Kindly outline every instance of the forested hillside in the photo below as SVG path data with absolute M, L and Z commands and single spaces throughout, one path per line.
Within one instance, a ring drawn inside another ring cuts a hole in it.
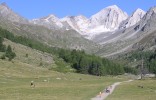
M 64 60 L 64 62 L 69 63 L 75 70 L 76 68 L 76 72 L 86 74 L 99 75 L 97 76 L 106 75 L 117 75 L 125 73 L 125 68 L 119 64 L 115 63 L 114 62 L 109 60 L 105 58 L 103 58 L 93 55 L 86 54 L 84 51 L 74 50 L 66 50 L 61 48 L 51 47 L 48 46 L 38 41 L 30 39 L 25 37 L 19 36 L 15 36 L 10 32 L 4 29 L 0 28 L 0 35 L 3 39 L 4 38 L 11 40 L 12 42 L 19 43 L 23 45 L 31 47 L 33 49 L 39 50 L 40 51 L 49 53 L 55 55 Z M 59 71 L 58 69 L 57 71 Z M 60 65 L 61 67 L 61 64 Z
M 139 50 L 141 51 L 137 50 L 139 51 L 135 51 L 119 56 L 121 57 L 118 57 L 117 61 L 122 63 L 122 65 L 126 66 L 124 67 L 126 72 L 134 73 L 136 74 L 141 72 L 141 70 L 143 74 L 153 73 L 156 74 L 156 51 L 143 51 Z
M 1 57 L 0 58 L 2 59 L 6 59 L 6 56 L 10 62 L 14 57 L 15 59 L 16 54 L 12 51 L 12 49 L 10 45 L 7 46 L 3 44 L 4 39 L 1 37 L 0 38 L 0 52 L 2 52 L 3 53 Z

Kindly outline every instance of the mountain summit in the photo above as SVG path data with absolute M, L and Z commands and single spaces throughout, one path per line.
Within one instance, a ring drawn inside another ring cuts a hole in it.
M 5 18 L 3 19 L 9 20 L 13 22 L 27 23 L 28 21 L 26 19 L 15 13 L 8 7 L 6 3 L 2 3 L 1 5 L 0 3 L 0 17 Z
M 128 15 L 124 12 L 118 7 L 115 5 L 111 6 L 105 8 L 96 14 L 92 16 L 91 17 L 90 22 L 91 20 L 91 25 L 92 27 L 103 26 L 103 28 L 106 29 L 102 31 L 104 31 L 107 30 L 105 31 L 109 30 L 107 31 L 112 31 L 118 28 L 120 23 L 124 20 L 128 18 Z
M 89 29 L 92 29 L 91 33 L 97 32 L 96 33 L 113 31 L 117 30 L 121 22 L 127 19 L 128 17 L 127 13 L 126 13 L 119 8 L 118 6 L 114 5 L 112 6 L 110 6 L 105 8 L 96 14 L 92 16 L 91 15 L 90 22 L 91 23 L 89 27 L 91 28 Z
M 135 11 L 134 11 L 132 15 L 128 17 L 128 19 L 123 22 L 120 26 L 120 28 L 127 28 L 134 25 L 141 20 L 146 13 L 146 12 L 139 8 Z

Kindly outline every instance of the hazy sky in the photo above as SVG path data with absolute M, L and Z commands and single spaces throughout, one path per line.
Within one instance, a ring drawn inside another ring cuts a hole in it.
M 4 2 L 15 12 L 29 19 L 38 18 L 45 16 L 48 16 L 49 14 L 53 14 L 60 18 L 71 15 L 74 16 L 79 15 L 83 15 L 87 17 L 89 17 L 94 14 L 106 7 L 112 5 L 116 5 L 124 11 L 128 13 L 129 15 L 135 10 L 138 8 L 140 8 L 146 11 L 151 7 L 156 6 L 156 0 L 0 0 L 0 3 Z

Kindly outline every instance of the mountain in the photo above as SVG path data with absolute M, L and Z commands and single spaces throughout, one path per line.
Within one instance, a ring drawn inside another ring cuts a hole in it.
M 140 33 L 141 34 L 137 35 L 141 37 L 138 42 L 135 43 L 132 48 L 134 49 L 149 50 L 155 50 L 156 48 L 155 49 L 156 43 L 156 28 L 155 30 L 156 24 L 155 25 L 156 21 L 156 7 L 152 7 L 146 14 L 137 26 L 139 27 Z
M 80 33 L 81 35 L 85 36 L 86 34 L 86 32 L 88 29 L 87 30 L 89 23 L 88 19 L 84 16 L 82 15 L 78 15 L 80 16 L 68 16 L 61 19 L 60 18 L 61 22 L 67 22 L 71 27 L 73 29 Z
M 89 19 L 82 15 L 76 16 L 68 16 L 61 19 L 59 19 L 56 17 L 52 15 L 47 17 L 39 18 L 41 19 L 36 19 L 32 20 L 33 23 L 37 25 L 41 25 L 46 27 L 50 29 L 61 30 L 67 31 L 68 30 L 74 30 L 84 37 L 93 41 L 94 37 L 99 36 L 97 35 L 102 33 L 100 32 L 107 32 L 111 33 L 117 30 L 118 30 L 119 26 L 120 25 L 122 21 L 126 20 L 128 17 L 129 16 L 118 7 L 115 5 L 113 5 L 105 8 L 96 14 L 94 15 Z M 48 20 L 51 19 L 53 20 Z M 51 17 L 52 16 L 52 19 Z M 62 27 L 59 27 L 60 26 Z
M 146 13 L 146 12 L 141 9 L 138 8 L 132 15 L 127 18 L 129 19 L 127 19 L 121 23 L 120 28 L 121 29 L 122 28 L 126 28 L 130 27 L 134 25 L 141 20 Z
M 124 12 L 118 7 L 115 5 L 111 6 L 105 8 L 99 12 L 92 16 L 91 17 L 90 19 L 85 18 L 87 17 L 81 16 L 76 16 L 66 17 L 62 19 L 61 18 L 62 22 L 66 22 L 65 21 L 75 30 L 88 39 L 91 39 L 96 35 L 102 32 L 111 32 L 117 30 L 121 22 L 127 19 L 128 15 Z
M 92 40 L 98 43 L 103 44 L 118 40 L 118 39 L 120 40 L 129 38 L 136 33 L 135 30 L 131 29 L 133 30 L 127 34 L 122 38 L 120 38 L 120 35 L 125 35 L 123 34 L 124 32 L 124 31 L 128 30 L 128 28 L 133 26 L 139 22 L 143 17 L 146 13 L 144 13 L 146 12 L 140 9 L 136 9 L 138 10 L 134 11 L 134 13 L 125 20 L 121 22 L 120 26 L 117 28 L 119 29 L 113 32 L 104 32 L 99 34 L 95 36 Z M 132 33 L 134 34 L 131 34 Z
M 54 15 L 49 15 L 49 16 L 42 18 L 38 19 L 34 19 L 31 21 L 30 22 L 34 24 L 41 25 L 42 25 L 49 28 L 50 29 L 59 29 L 63 27 L 63 25 L 60 21 L 59 18 L 58 18 Z
M 101 56 L 105 56 L 110 57 L 110 56 L 119 55 L 128 52 L 138 50 L 142 51 L 145 50 L 145 51 L 150 50 L 156 50 L 155 46 L 156 44 L 155 39 L 156 41 L 155 35 L 156 37 L 156 28 L 155 30 L 156 24 L 156 7 L 152 7 L 152 8 L 148 10 L 146 14 L 141 18 L 139 22 L 132 26 L 128 28 L 124 28 L 114 33 L 114 34 L 118 34 L 116 36 L 110 35 L 114 38 L 111 38 L 107 41 L 105 43 L 101 49 L 96 53 Z
M 44 26 L 50 29 L 57 29 L 57 30 L 61 28 L 67 30 L 74 30 L 76 31 L 84 37 L 90 40 L 97 42 L 98 39 L 98 41 L 102 41 L 101 45 L 104 42 L 101 40 L 105 39 L 104 41 L 108 40 L 110 40 L 105 38 L 111 36 L 119 30 L 125 28 L 127 28 L 134 25 L 138 22 L 139 22 L 142 17 L 143 17 L 145 13 L 143 10 L 139 9 L 136 10 L 132 15 L 128 17 L 128 15 L 117 6 L 116 5 L 112 5 L 103 9 L 94 15 L 89 18 L 89 19 L 82 15 L 76 16 L 68 16 L 60 19 L 54 16 L 55 15 L 50 15 L 50 16 L 32 20 L 31 22 L 35 24 Z
M 131 51 L 132 50 L 137 50 L 154 49 L 155 47 L 156 17 L 155 12 L 156 14 L 156 7 L 152 7 L 149 11 L 146 12 L 138 8 L 130 17 L 123 11 L 115 5 L 107 7 L 103 9 L 99 12 L 89 18 L 82 15 L 76 16 L 68 16 L 61 19 L 52 14 L 48 16 L 31 20 L 28 20 L 13 12 L 5 3 L 0 5 L 0 27 L 1 27 L 10 31 L 17 35 L 26 37 L 37 40 L 50 46 L 63 48 L 74 49 L 84 50 L 91 53 L 96 52 L 97 55 L 102 56 L 108 57 Z
M 43 18 L 34 20 L 35 21 L 28 20 L 12 11 L 7 5 L 3 3 L 3 4 L 0 5 L 0 27 L 3 27 L 1 28 L 6 29 L 16 35 L 20 36 L 24 36 L 41 42 L 53 47 L 57 47 L 69 49 L 73 49 L 84 50 L 87 52 L 95 52 L 98 48 L 98 44 L 86 39 L 83 37 L 76 31 L 72 29 L 66 29 L 67 25 L 69 27 L 67 24 L 63 23 L 61 23 L 59 19 L 53 15 L 48 16 Z M 63 25 L 66 25 L 66 27 L 63 27 Z
M 27 23 L 28 21 L 28 20 L 13 12 L 6 4 L 7 3 L 3 3 L 1 4 L 0 5 L 0 17 L 8 20 L 14 22 Z
M 128 15 L 124 12 L 118 7 L 115 5 L 111 6 L 105 8 L 96 14 L 92 16 L 91 16 L 90 20 L 91 24 L 90 27 L 96 29 L 92 32 L 106 32 L 113 31 L 117 30 L 121 22 L 127 19 Z M 97 30 L 98 30 L 99 28 L 99 31 L 94 31 Z

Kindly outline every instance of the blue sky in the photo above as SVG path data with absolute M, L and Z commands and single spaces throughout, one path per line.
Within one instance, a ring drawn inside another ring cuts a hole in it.
M 83 15 L 89 18 L 92 15 L 96 13 L 106 7 L 112 5 L 116 5 L 124 11 L 128 13 L 129 15 L 135 10 L 138 8 L 140 8 L 146 11 L 151 7 L 156 6 L 156 0 L 0 0 L 0 3 L 4 2 L 15 12 L 29 19 L 38 18 L 45 16 L 48 16 L 49 14 L 53 14 L 60 18 L 71 15 L 74 16 L 79 15 Z

